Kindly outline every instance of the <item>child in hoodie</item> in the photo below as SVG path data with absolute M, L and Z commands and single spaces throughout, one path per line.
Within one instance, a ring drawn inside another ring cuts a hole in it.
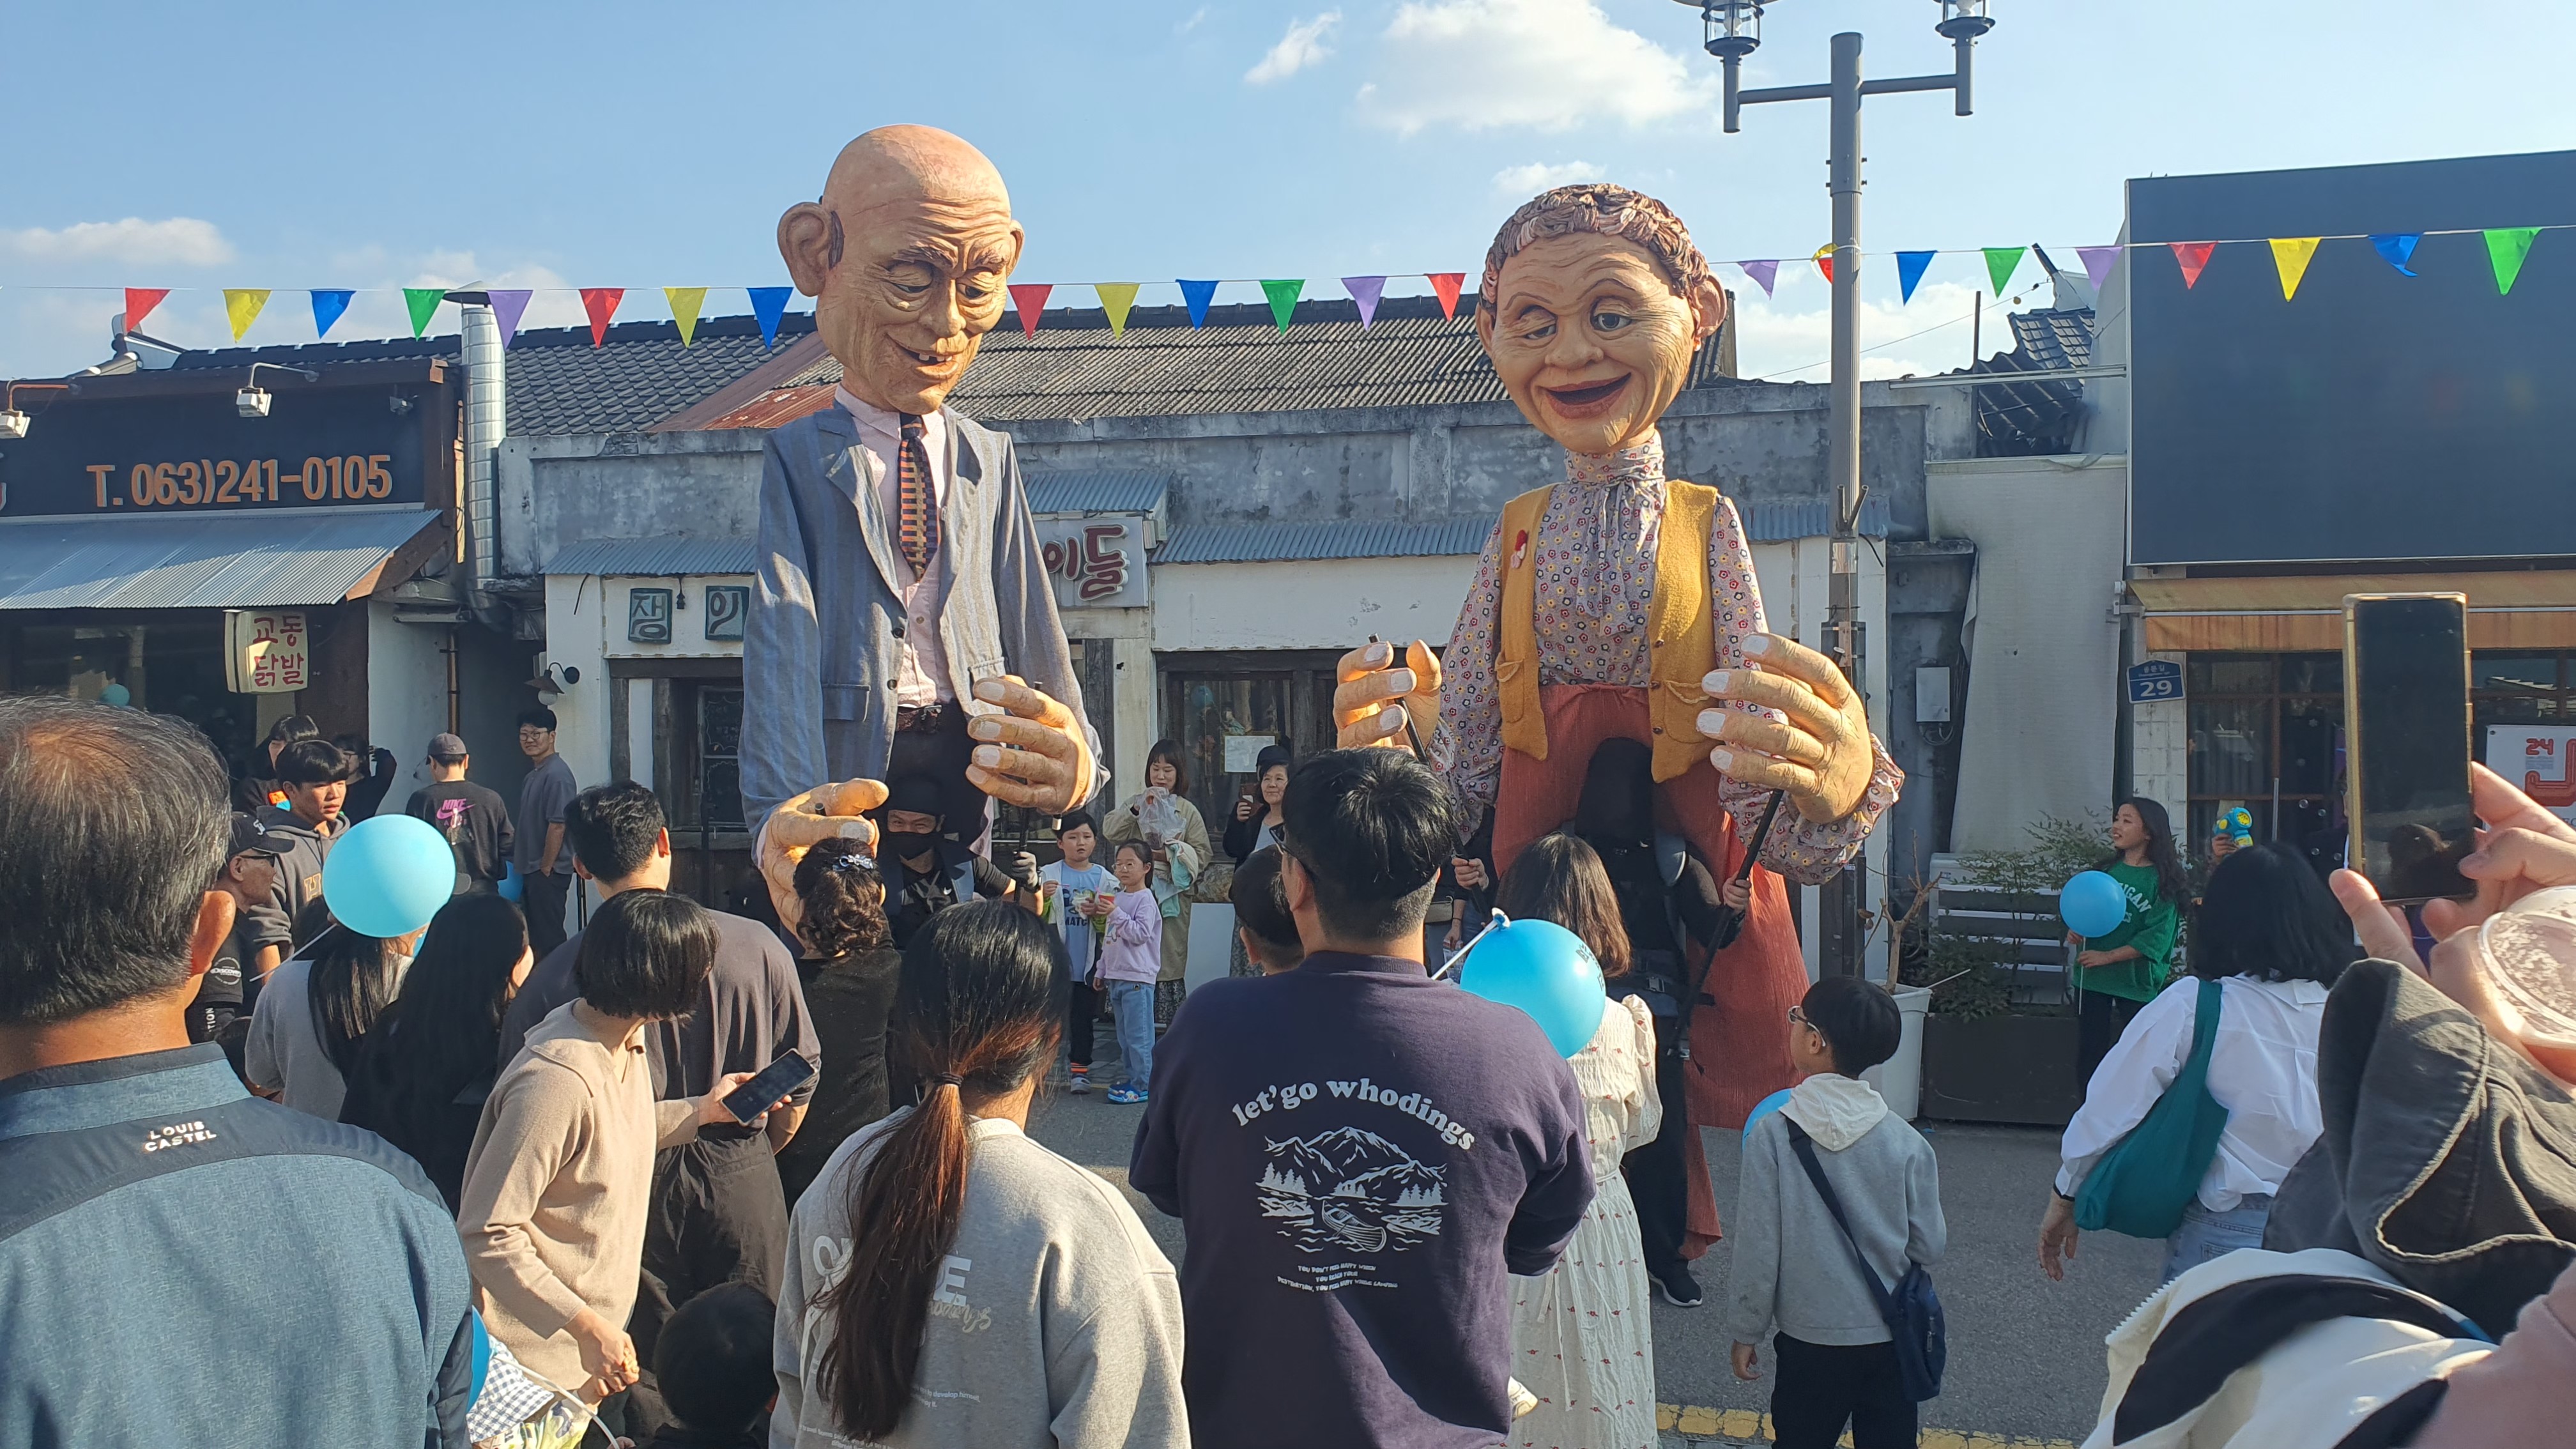
M 1771 1411 L 1778 1449 L 1829 1449 L 1850 1427 L 1854 1449 L 1892 1449 L 1917 1443 L 1916 1406 L 1905 1393 L 1889 1330 L 1845 1238 L 1791 1146 L 1790 1123 L 1804 1130 L 1880 1285 L 1895 1285 L 1911 1263 L 1934 1264 L 1947 1245 L 1934 1153 L 1921 1136 L 1896 1116 L 1859 1074 L 1893 1055 L 1900 1036 L 1900 1011 L 1885 989 L 1856 977 L 1829 977 L 1815 984 L 1789 1016 L 1789 1054 L 1803 1077 L 1783 1108 L 1753 1125 L 1744 1144 L 1727 1313 L 1735 1374 L 1748 1382 L 1760 1378 L 1757 1344 L 1772 1333 L 1775 1375 Z

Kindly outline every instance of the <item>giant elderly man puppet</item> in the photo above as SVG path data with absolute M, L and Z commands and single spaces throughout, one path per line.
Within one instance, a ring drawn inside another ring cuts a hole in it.
M 991 162 L 956 136 L 921 126 L 890 126 L 862 134 L 837 156 L 819 201 L 793 205 L 778 223 L 779 247 L 798 290 L 816 298 L 816 328 L 844 373 L 832 406 L 774 431 L 765 446 L 756 581 L 745 641 L 746 704 L 740 755 L 744 807 L 758 832 L 758 860 L 782 919 L 797 920 L 792 869 L 806 848 L 828 836 L 873 842 L 869 813 L 886 802 L 885 780 L 918 774 L 941 783 L 945 830 L 968 844 L 982 835 L 989 797 L 1052 814 L 1074 808 L 1100 784 L 1097 758 L 1010 440 L 943 406 L 1001 312 L 1024 237 Z
M 1749 545 L 1735 506 L 1713 488 L 1666 477 L 1658 421 L 1683 386 L 1692 354 L 1722 323 L 1726 298 L 1680 221 L 1658 201 L 1614 185 L 1551 189 L 1523 206 L 1500 229 L 1484 268 L 1475 325 L 1502 382 L 1525 417 L 1565 449 L 1565 480 L 1512 500 L 1487 542 L 1444 661 L 1416 642 L 1399 662 L 1388 645 L 1370 645 L 1344 658 L 1335 709 L 1343 745 L 1401 742 L 1411 714 L 1437 768 L 1471 808 L 1494 810 L 1494 862 L 1506 870 L 1525 845 L 1573 818 L 1599 744 L 1624 738 L 1650 748 L 1657 818 L 1693 843 L 1722 880 L 1737 866 L 1776 790 L 1787 792 L 1752 877 L 1752 905 L 1738 940 L 1709 961 L 1681 1071 L 1691 1123 L 1734 1127 L 1762 1097 L 1791 1083 L 1784 1017 L 1807 983 L 1783 881 L 1822 883 L 1854 856 L 1898 792 L 1902 774 L 1869 732 L 1862 704 L 1831 660 L 1767 629 Z M 1693 1149 L 1691 1234 L 1703 1248 L 1717 1226 Z

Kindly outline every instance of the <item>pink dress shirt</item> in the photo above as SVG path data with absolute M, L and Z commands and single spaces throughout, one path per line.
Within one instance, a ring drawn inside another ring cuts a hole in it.
M 908 620 L 902 639 L 901 664 L 895 695 L 898 707 L 916 707 L 959 697 L 950 677 L 939 622 L 948 581 L 948 552 L 944 543 L 927 577 L 916 576 L 899 549 L 889 551 L 898 577 L 889 581 L 903 601 Z M 870 461 L 888 528 L 901 515 L 898 464 L 900 416 L 859 399 L 841 386 L 835 388 L 836 401 L 854 420 L 861 446 Z M 935 505 L 943 510 L 954 471 L 954 441 L 941 413 L 924 414 L 925 438 Z

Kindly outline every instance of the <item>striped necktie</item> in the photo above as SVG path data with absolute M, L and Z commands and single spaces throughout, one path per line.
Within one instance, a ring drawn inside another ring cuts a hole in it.
M 925 418 L 904 412 L 899 417 L 898 477 L 899 481 L 899 543 L 903 555 L 916 576 L 925 575 L 940 546 L 940 522 L 927 449 Z

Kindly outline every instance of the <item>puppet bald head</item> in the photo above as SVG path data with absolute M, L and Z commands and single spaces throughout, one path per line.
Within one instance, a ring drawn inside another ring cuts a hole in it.
M 963 139 L 932 128 L 900 124 L 871 130 L 849 143 L 836 158 L 819 201 L 791 206 L 778 225 L 779 248 L 798 290 L 816 298 L 817 329 L 844 372 L 843 386 L 861 399 L 891 411 L 926 414 L 937 410 L 972 360 L 982 335 L 999 321 L 1006 302 L 1005 284 L 1020 255 L 1024 235 L 1011 215 L 1007 190 L 992 163 Z

